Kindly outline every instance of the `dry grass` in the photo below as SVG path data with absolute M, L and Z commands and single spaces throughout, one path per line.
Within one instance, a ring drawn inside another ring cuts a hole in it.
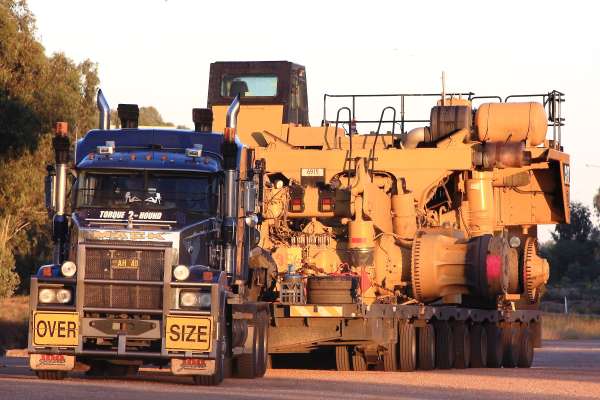
M 27 330 L 29 303 L 29 296 L 16 296 L 0 301 L 0 352 L 5 349 L 18 348 L 22 348 L 27 346 Z
M 574 314 L 558 314 L 546 313 L 542 319 L 542 335 L 543 339 L 550 340 L 579 339 L 600 339 L 600 317 L 596 316 L 589 316 Z

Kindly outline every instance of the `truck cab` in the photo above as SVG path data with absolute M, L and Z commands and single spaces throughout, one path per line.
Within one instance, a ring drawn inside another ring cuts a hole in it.
M 249 298 L 256 273 L 249 269 L 249 256 L 257 241 L 257 231 L 253 225 L 255 208 L 252 171 L 247 168 L 247 149 L 232 133 L 228 136 L 210 131 L 203 122 L 206 111 L 193 111 L 197 130 L 138 129 L 136 105 L 118 105 L 122 129 L 112 129 L 106 124 L 108 108 L 101 108 L 101 127 L 89 132 L 76 143 L 72 159 L 66 125 L 59 123 L 54 141 L 56 164 L 48 169 L 48 209 L 53 218 L 55 257 L 52 263 L 41 267 L 31 281 L 31 317 L 29 335 L 30 366 L 42 378 L 53 379 L 62 378 L 80 362 L 94 375 L 121 375 L 134 373 L 144 365 L 170 366 L 172 374 L 192 376 L 196 384 L 215 385 L 228 375 L 250 378 L 262 376 L 266 368 L 266 326 L 269 314 L 266 304 Z M 106 103 L 99 92 L 99 104 Z M 68 186 L 71 194 L 67 205 Z

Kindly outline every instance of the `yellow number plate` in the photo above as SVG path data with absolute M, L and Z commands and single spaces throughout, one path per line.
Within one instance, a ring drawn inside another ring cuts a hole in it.
M 167 350 L 176 350 L 203 351 L 210 352 L 212 341 L 212 317 L 207 317 L 167 316 L 166 321 L 166 340 L 165 345 Z
M 51 345 L 56 346 L 74 347 L 78 345 L 79 323 L 79 317 L 78 313 L 68 312 L 34 312 L 33 321 L 33 344 L 37 346 Z
M 122 258 L 114 259 L 115 258 L 111 259 L 111 268 L 116 269 L 138 269 L 140 264 L 140 260 L 137 258 Z

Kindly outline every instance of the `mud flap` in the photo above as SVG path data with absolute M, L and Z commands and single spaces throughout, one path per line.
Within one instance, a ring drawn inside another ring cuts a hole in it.
M 176 358 L 171 360 L 171 372 L 175 375 L 213 375 L 215 372 L 215 360 L 201 359 L 188 358 L 182 359 Z
M 75 356 L 55 354 L 31 354 L 29 358 L 29 362 L 31 370 L 43 370 L 66 371 L 70 371 L 74 369 L 75 363 Z

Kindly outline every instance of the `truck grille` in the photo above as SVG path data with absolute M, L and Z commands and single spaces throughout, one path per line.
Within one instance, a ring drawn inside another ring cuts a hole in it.
M 158 286 L 128 285 L 106 284 L 93 284 L 86 284 L 85 291 L 85 299 L 84 303 L 85 307 L 110 308 L 145 309 L 162 309 L 162 287 Z
M 144 248 L 133 249 L 94 247 L 85 247 L 85 280 L 106 280 L 106 282 L 85 283 L 84 307 L 105 308 L 150 309 L 162 309 L 162 286 L 114 283 L 110 281 L 145 281 L 162 282 L 165 259 L 165 250 Z

